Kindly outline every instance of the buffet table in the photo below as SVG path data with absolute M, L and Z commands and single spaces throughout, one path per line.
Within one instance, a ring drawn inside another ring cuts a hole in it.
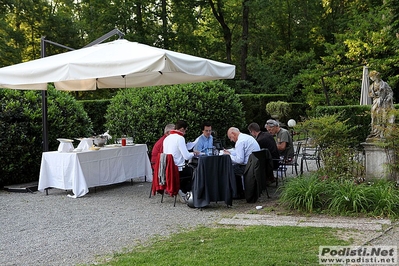
M 72 190 L 74 198 L 83 196 L 89 192 L 88 188 L 101 186 L 124 182 L 131 179 L 141 177 L 146 177 L 146 181 L 152 182 L 152 171 L 151 166 L 147 152 L 148 150 L 147 145 L 143 144 L 136 144 L 132 146 L 116 147 L 105 147 L 98 150 L 79 152 L 60 152 L 56 151 L 48 152 L 43 152 L 40 171 L 38 190 L 42 192 L 48 188 L 56 188 L 66 190 Z

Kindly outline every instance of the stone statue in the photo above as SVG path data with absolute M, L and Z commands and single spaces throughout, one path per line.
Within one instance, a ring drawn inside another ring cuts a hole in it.
M 394 109 L 393 102 L 393 92 L 389 85 L 384 81 L 380 77 L 380 73 L 376 71 L 371 71 L 369 75 L 370 79 L 374 82 L 369 86 L 369 95 L 373 100 L 371 111 L 371 132 L 367 139 L 379 139 L 384 138 L 385 133 L 389 125 L 394 123 L 395 118 L 393 114 L 390 114 L 390 111 Z

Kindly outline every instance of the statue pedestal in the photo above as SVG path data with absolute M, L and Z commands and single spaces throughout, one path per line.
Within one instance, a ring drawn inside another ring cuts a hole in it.
M 387 164 L 390 162 L 393 155 L 393 152 L 380 147 L 374 142 L 364 142 L 360 144 L 364 147 L 365 153 L 365 169 L 366 179 L 381 178 L 394 179 L 388 168 Z

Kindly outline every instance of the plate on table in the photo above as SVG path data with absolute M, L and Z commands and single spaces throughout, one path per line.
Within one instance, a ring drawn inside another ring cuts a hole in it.
M 74 140 L 71 139 L 59 138 L 57 140 L 64 143 L 72 143 Z
M 108 144 L 110 145 L 106 145 L 104 146 L 110 148 L 113 147 L 121 147 L 121 145 L 119 144 Z

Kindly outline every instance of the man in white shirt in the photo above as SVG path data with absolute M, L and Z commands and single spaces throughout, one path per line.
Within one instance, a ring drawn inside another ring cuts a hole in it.
M 175 129 L 170 131 L 170 134 L 164 139 L 163 146 L 163 153 L 168 154 L 172 154 L 175 163 L 178 167 L 180 177 L 185 177 L 191 175 L 191 170 L 186 164 L 186 160 L 189 160 L 199 153 L 195 151 L 190 153 L 187 148 L 184 136 L 188 127 L 187 121 L 180 120 L 175 123 Z M 191 190 L 191 180 L 181 180 L 179 195 L 184 199 L 184 194 Z
M 243 169 L 241 174 L 243 174 L 245 167 L 252 152 L 261 150 L 257 140 L 251 136 L 247 134 L 241 133 L 238 128 L 232 127 L 228 129 L 227 135 L 229 139 L 235 143 L 234 153 L 227 150 L 223 150 L 225 154 L 230 154 L 232 160 L 234 164 L 240 165 Z
M 231 141 L 235 142 L 235 146 L 234 151 L 231 152 L 227 150 L 224 150 L 224 154 L 229 154 L 231 158 L 233 163 L 234 173 L 236 176 L 237 191 L 239 198 L 243 198 L 243 188 L 241 176 L 244 174 L 245 168 L 248 161 L 250 155 L 255 151 L 260 151 L 260 147 L 256 139 L 251 136 L 247 134 L 241 133 L 239 129 L 234 127 L 228 128 L 227 135 Z

